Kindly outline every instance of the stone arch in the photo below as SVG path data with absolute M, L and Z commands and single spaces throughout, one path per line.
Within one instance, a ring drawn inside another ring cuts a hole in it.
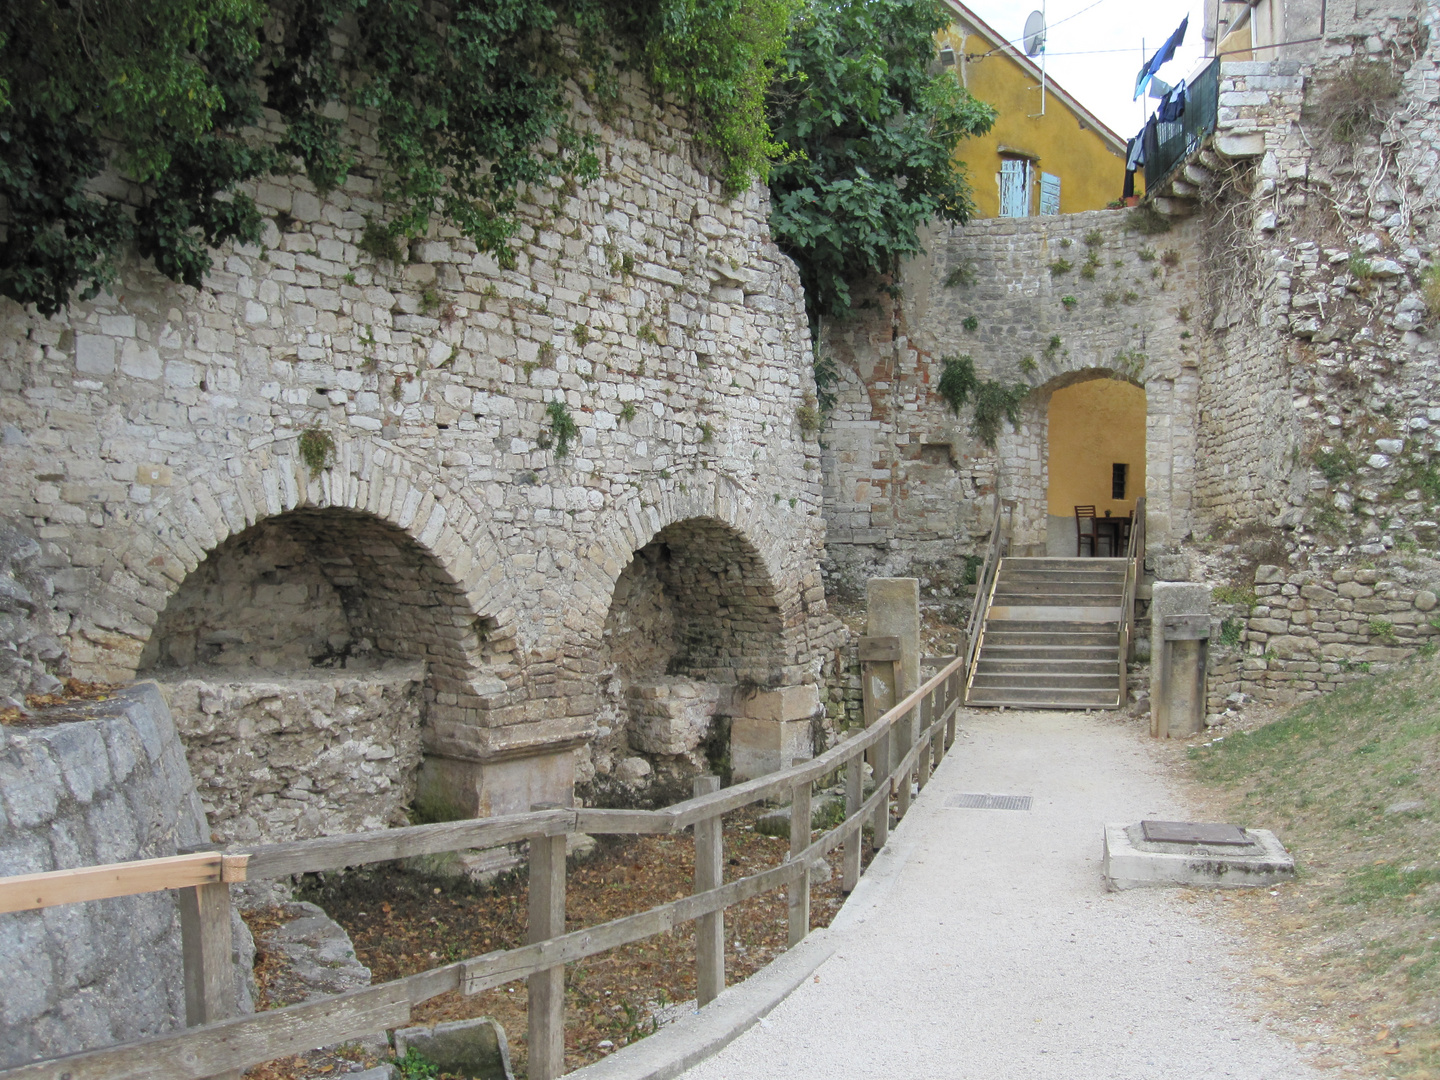
M 1085 383 L 1105 381 L 1120 383 L 1146 392 L 1146 385 L 1130 373 L 1102 367 L 1087 367 L 1058 374 L 1035 388 L 1023 402 L 1021 422 L 1015 429 L 1003 428 L 998 447 L 1003 466 L 1002 487 L 1005 497 L 1016 502 L 1012 525 L 1011 550 L 1017 554 L 1042 555 L 1068 555 L 1066 540 L 1073 540 L 1073 523 L 1066 532 L 1064 521 L 1053 520 L 1050 511 L 1050 408 L 1056 393 Z M 1148 433 L 1156 403 L 1145 393 L 1146 428 L 1145 476 L 1151 475 L 1152 449 Z M 1097 498 L 1086 500 L 1101 505 L 1105 501 Z M 1133 504 L 1133 494 L 1126 502 Z
M 579 779 L 599 801 L 665 800 L 687 794 L 689 776 L 728 751 L 727 740 L 734 718 L 745 716 L 750 702 L 801 681 L 805 610 L 792 566 L 776 556 L 785 550 L 778 537 L 758 536 L 745 528 L 757 505 L 741 490 L 719 479 L 704 492 L 673 492 L 660 499 L 627 538 L 626 559 L 610 577 L 605 617 L 597 640 L 586 645 L 597 675 L 596 739 L 581 757 Z

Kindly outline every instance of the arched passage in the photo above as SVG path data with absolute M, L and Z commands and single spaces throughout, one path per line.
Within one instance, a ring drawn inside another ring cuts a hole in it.
M 616 580 L 598 652 L 600 689 L 597 710 L 598 735 L 591 747 L 590 769 L 582 763 L 581 778 L 601 801 L 630 801 L 641 791 L 652 800 L 685 793 L 685 778 L 704 767 L 707 749 L 712 756 L 724 752 L 728 718 L 740 714 L 757 689 L 776 686 L 784 678 L 785 654 L 782 618 L 774 584 L 759 552 L 739 531 L 713 517 L 695 517 L 669 525 L 638 550 Z
M 1076 505 L 1093 506 L 1098 517 L 1125 517 L 1134 509 L 1137 498 L 1145 492 L 1146 458 L 1146 395 L 1143 387 L 1115 378 L 1099 377 L 1060 386 L 1050 394 L 1047 419 L 1047 555 L 1062 557 L 1077 555 Z
M 337 508 L 300 508 L 265 519 L 223 541 L 188 575 L 164 607 L 142 654 L 139 671 L 165 685 L 214 829 L 228 840 L 278 839 L 374 828 L 402 822 L 414 792 L 421 751 L 421 727 L 437 702 L 453 702 L 469 672 L 484 664 L 485 620 L 473 617 L 462 590 L 433 557 L 405 532 L 372 514 Z

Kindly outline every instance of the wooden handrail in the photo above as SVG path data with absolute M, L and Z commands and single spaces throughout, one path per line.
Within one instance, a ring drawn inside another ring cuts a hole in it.
M 965 659 L 958 656 L 870 725 L 809 762 L 655 811 L 548 809 L 498 818 L 435 824 L 262 846 L 242 854 L 207 853 L 0 879 L 0 895 L 65 903 L 172 888 L 213 889 L 227 881 L 264 879 L 531 838 L 531 842 L 576 831 L 628 834 L 675 833 L 773 795 L 789 792 L 795 806 L 814 781 L 848 764 L 846 819 L 812 841 L 809 830 L 797 833 L 783 864 L 598 926 L 550 936 L 518 948 L 470 958 L 376 986 L 287 1008 L 201 1023 L 187 1030 L 0 1071 L 0 1080 L 197 1080 L 409 1022 L 412 1006 L 457 988 L 470 993 L 559 970 L 563 965 L 716 913 L 751 896 L 782 887 L 791 889 L 791 944 L 808 930 L 808 875 L 811 862 L 844 843 L 858 873 L 859 834 L 872 817 L 885 813 L 898 784 L 907 792 L 917 769 L 921 787 L 955 739 L 957 712 L 963 695 Z M 861 800 L 857 766 L 871 747 L 888 748 L 891 730 L 917 710 L 923 723 L 915 739 L 893 768 L 884 768 L 870 797 Z M 83 892 L 62 893 L 61 882 L 85 881 Z M 186 940 L 187 980 L 194 947 Z M 553 1010 L 546 1033 L 555 1036 Z M 541 1070 L 556 1076 L 553 1064 Z

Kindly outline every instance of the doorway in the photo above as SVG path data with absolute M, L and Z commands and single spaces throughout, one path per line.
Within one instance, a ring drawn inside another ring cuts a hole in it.
M 1098 520 L 1128 517 L 1146 486 L 1146 395 L 1143 388 L 1119 379 L 1099 377 L 1056 389 L 1050 397 L 1047 421 L 1048 522 L 1046 552 L 1050 557 L 1074 557 L 1081 552 L 1077 540 L 1076 506 L 1093 507 Z M 1102 539 L 1097 554 L 1123 555 L 1123 551 L 1111 551 Z M 1092 554 L 1088 541 L 1082 554 Z

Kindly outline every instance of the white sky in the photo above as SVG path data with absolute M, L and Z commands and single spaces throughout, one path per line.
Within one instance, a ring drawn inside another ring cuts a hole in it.
M 1135 77 L 1142 63 L 1141 43 L 1143 37 L 1147 60 L 1190 13 L 1185 42 L 1158 75 L 1168 83 L 1177 83 L 1195 71 L 1203 54 L 1203 0 L 1066 0 L 964 0 L 967 6 L 996 31 L 1015 41 L 1021 38 L 1028 13 L 1044 6 L 1050 31 L 1047 42 L 1047 73 L 1124 140 L 1136 134 L 1158 102 L 1153 99 L 1132 100 Z

